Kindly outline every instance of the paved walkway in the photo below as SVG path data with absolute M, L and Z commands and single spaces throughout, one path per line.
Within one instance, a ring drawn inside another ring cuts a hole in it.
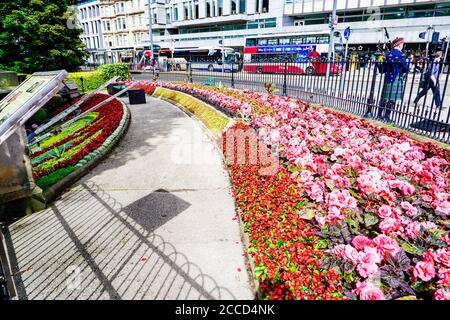
M 243 255 L 244 249 L 240 236 L 238 224 L 234 218 L 234 203 L 229 191 L 230 185 L 219 154 L 198 123 L 170 104 L 148 97 L 148 104 L 130 106 L 132 117 L 130 129 L 112 155 L 65 193 L 47 210 L 22 219 L 11 225 L 7 237 L 19 299 L 254 299 Z

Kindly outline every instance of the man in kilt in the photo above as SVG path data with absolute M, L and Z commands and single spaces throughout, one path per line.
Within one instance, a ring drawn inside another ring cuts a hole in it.
M 392 44 L 392 51 L 386 53 L 382 67 L 382 71 L 385 75 L 381 102 L 378 111 L 378 119 L 389 122 L 391 121 L 390 116 L 392 110 L 394 110 L 397 102 L 403 99 L 405 84 L 405 75 L 409 69 L 409 63 L 406 58 L 406 55 L 402 52 L 404 45 L 404 38 L 396 38 Z

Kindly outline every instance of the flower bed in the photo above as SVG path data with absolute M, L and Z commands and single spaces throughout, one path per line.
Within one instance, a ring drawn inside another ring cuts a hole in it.
M 312 221 L 323 255 L 316 255 L 314 261 L 320 260 L 320 270 L 333 269 L 339 274 L 344 292 L 350 299 L 394 299 L 405 297 L 450 299 L 450 239 L 449 232 L 450 196 L 450 175 L 449 170 L 450 152 L 430 142 L 421 142 L 413 140 L 406 134 L 390 129 L 383 128 L 356 117 L 309 105 L 296 100 L 247 91 L 214 88 L 180 83 L 159 83 L 157 85 L 191 94 L 247 120 L 258 133 L 258 137 L 279 154 L 292 181 L 301 191 L 309 215 L 301 216 Z M 291 298 L 292 289 L 284 288 L 277 297 Z M 255 205 L 264 199 L 264 193 L 249 199 Z M 251 207 L 248 212 L 256 215 L 269 211 Z M 251 175 L 249 170 L 248 183 L 258 183 L 258 176 Z M 262 246 L 256 249 L 261 254 L 272 252 L 268 248 Z M 278 221 L 268 214 L 265 220 L 269 225 Z M 284 243 L 293 240 L 288 237 L 279 239 Z M 232 183 L 245 183 L 234 178 Z M 250 229 L 250 237 L 257 236 Z M 241 201 L 237 193 L 236 198 L 239 205 Z M 277 203 L 276 207 L 283 207 L 283 203 Z M 270 298 L 276 298 L 271 294 L 266 294 Z M 288 202 L 290 197 L 281 199 Z
M 123 125 L 124 109 L 122 103 L 117 100 L 113 100 L 95 111 L 86 115 L 77 121 L 58 132 L 54 132 L 54 128 L 50 129 L 55 134 L 40 142 L 40 150 L 31 154 L 31 158 L 33 165 L 33 174 L 36 180 L 36 184 L 45 190 L 55 183 L 76 170 L 80 163 L 88 158 L 107 142 L 122 123 Z M 84 102 L 80 108 L 81 112 L 88 110 L 99 103 L 107 99 L 110 96 L 99 93 Z
M 173 91 L 161 88 L 157 88 L 153 95 L 178 103 L 184 107 L 193 114 L 201 121 L 205 124 L 206 127 L 216 134 L 220 134 L 224 130 L 227 125 L 229 121 L 228 119 L 213 109 L 210 108 L 202 102 L 195 99 L 188 95 L 183 94 L 176 91 Z
M 228 166 L 233 187 L 233 193 L 251 244 L 248 251 L 255 260 L 255 275 L 259 281 L 261 295 L 267 299 L 340 299 L 344 298 L 340 288 L 338 274 L 333 270 L 319 270 L 319 261 L 322 257 L 321 244 L 313 233 L 311 226 L 300 214 L 304 209 L 305 201 L 301 194 L 301 190 L 291 178 L 289 173 L 284 167 L 280 167 L 274 174 L 269 176 L 263 175 L 261 169 L 268 164 L 264 161 L 249 161 L 249 150 L 256 144 L 247 138 L 245 149 L 245 158 L 238 155 L 239 141 L 233 141 L 234 152 L 231 158 L 226 145 L 230 135 L 232 139 L 237 139 L 236 130 L 248 137 L 255 135 L 250 127 L 239 122 L 225 132 L 222 138 L 224 154 L 227 158 Z M 239 162 L 239 157 L 246 161 Z M 259 148 L 268 148 L 263 145 Z

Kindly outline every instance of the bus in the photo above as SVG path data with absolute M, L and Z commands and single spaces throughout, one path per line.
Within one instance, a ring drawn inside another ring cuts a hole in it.
M 187 60 L 184 58 L 179 58 L 181 57 L 174 58 L 173 51 L 172 49 L 164 48 L 165 49 L 160 49 L 158 53 L 158 62 L 161 70 L 161 65 L 162 67 L 162 71 L 186 71 L 187 69 Z M 163 70 L 165 65 L 167 66 L 167 70 Z
M 324 61 L 328 54 L 329 44 L 330 38 L 329 34 L 324 33 L 322 34 L 293 34 L 274 36 L 266 36 L 246 38 L 245 42 L 243 66 L 244 72 L 255 73 L 284 73 L 286 69 L 286 61 L 290 63 L 287 66 L 287 73 L 294 74 L 321 75 L 326 73 L 326 63 Z M 330 74 L 337 74 L 341 72 L 341 68 L 336 64 L 332 63 L 330 67 Z M 336 48 L 340 46 L 337 42 Z
M 240 71 L 240 53 L 236 52 L 233 48 L 223 47 L 188 47 L 186 48 L 163 49 L 159 51 L 159 62 L 161 66 L 166 58 L 168 63 L 172 68 L 172 70 L 178 70 L 176 71 L 184 70 L 189 62 L 193 70 L 201 70 L 213 72 L 216 71 L 223 72 L 231 72 L 232 68 L 236 71 Z
M 150 62 L 152 55 L 150 52 L 150 45 L 135 45 L 137 46 L 124 47 L 109 49 L 106 53 L 108 57 L 107 61 L 110 63 L 120 62 L 125 63 L 131 66 L 139 66 L 142 68 L 150 64 Z M 161 47 L 159 45 L 155 44 L 153 48 L 154 55 L 156 56 Z

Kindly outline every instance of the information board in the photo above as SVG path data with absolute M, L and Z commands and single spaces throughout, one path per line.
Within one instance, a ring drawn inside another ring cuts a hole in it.
M 31 117 L 57 93 L 63 86 L 63 81 L 68 75 L 64 69 L 59 71 L 45 72 L 35 73 L 16 88 L 2 100 L 0 102 L 0 145 L 19 127 L 23 126 L 27 120 Z

